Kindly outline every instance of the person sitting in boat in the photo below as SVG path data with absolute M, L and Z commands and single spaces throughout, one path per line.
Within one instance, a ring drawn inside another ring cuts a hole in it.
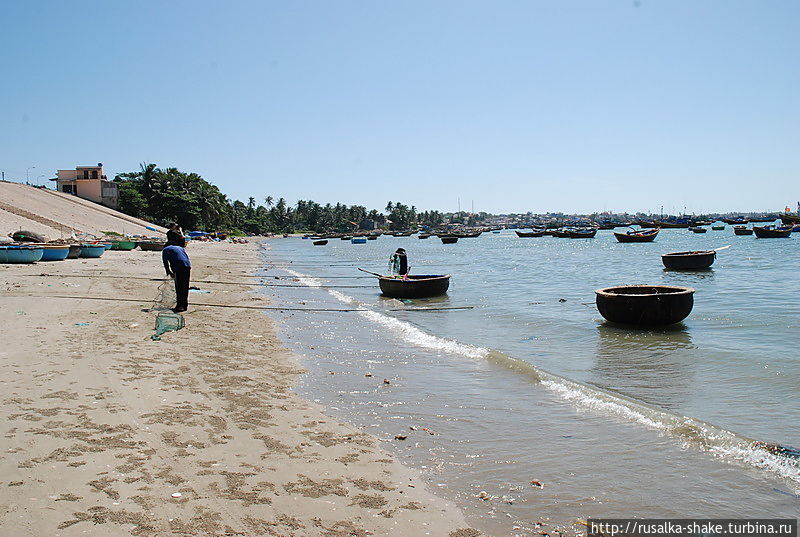
M 398 248 L 394 254 L 390 257 L 390 270 L 392 273 L 400 276 L 406 278 L 408 274 L 408 264 L 406 251 L 402 248 Z
M 162 259 L 167 275 L 174 278 L 176 297 L 176 306 L 172 311 L 176 313 L 187 311 L 188 305 L 188 295 L 190 279 L 191 263 L 189 258 L 185 250 L 185 240 L 181 237 L 178 242 L 165 246 L 162 252 Z
M 185 241 L 184 236 L 182 230 L 178 224 L 173 222 L 169 224 L 169 229 L 167 232 L 167 245 L 180 245 L 181 242 Z

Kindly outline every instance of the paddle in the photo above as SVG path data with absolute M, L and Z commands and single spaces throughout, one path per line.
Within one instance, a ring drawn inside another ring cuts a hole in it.
M 733 245 L 726 245 L 726 246 L 715 249 L 713 250 L 716 252 L 724 250 L 729 248 Z
M 360 268 L 358 268 L 358 270 L 375 276 L 379 278 L 383 278 L 384 276 L 380 274 L 368 271 L 364 269 Z

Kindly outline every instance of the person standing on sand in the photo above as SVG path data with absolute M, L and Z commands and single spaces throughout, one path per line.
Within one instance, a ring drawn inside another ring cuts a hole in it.
M 176 294 L 176 306 L 172 311 L 176 313 L 188 311 L 188 295 L 190 279 L 191 262 L 185 250 L 185 240 L 182 236 L 176 243 L 169 244 L 162 250 L 162 258 L 167 275 L 174 278 Z
M 182 230 L 178 224 L 173 222 L 169 224 L 169 229 L 167 232 L 167 245 L 181 244 L 179 243 L 185 240 Z

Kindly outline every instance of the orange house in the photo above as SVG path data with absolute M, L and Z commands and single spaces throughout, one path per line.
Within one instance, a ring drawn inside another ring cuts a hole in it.
M 68 193 L 116 209 L 118 200 L 118 184 L 108 181 L 101 162 L 95 166 L 79 166 L 72 170 L 57 170 L 57 177 L 53 180 L 57 182 L 57 191 Z

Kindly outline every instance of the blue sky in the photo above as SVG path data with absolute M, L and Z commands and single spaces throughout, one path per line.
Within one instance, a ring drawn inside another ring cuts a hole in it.
M 778 210 L 797 203 L 800 162 L 800 2 L 775 0 L 465 1 L 354 1 L 212 2 L 149 2 L 5 2 L 1 4 L 0 167 L 10 179 L 38 179 L 60 168 L 103 162 L 111 174 L 137 169 L 141 161 L 198 172 L 233 198 L 272 196 L 383 207 L 390 200 L 446 211 L 462 208 L 500 212 L 661 211 Z

